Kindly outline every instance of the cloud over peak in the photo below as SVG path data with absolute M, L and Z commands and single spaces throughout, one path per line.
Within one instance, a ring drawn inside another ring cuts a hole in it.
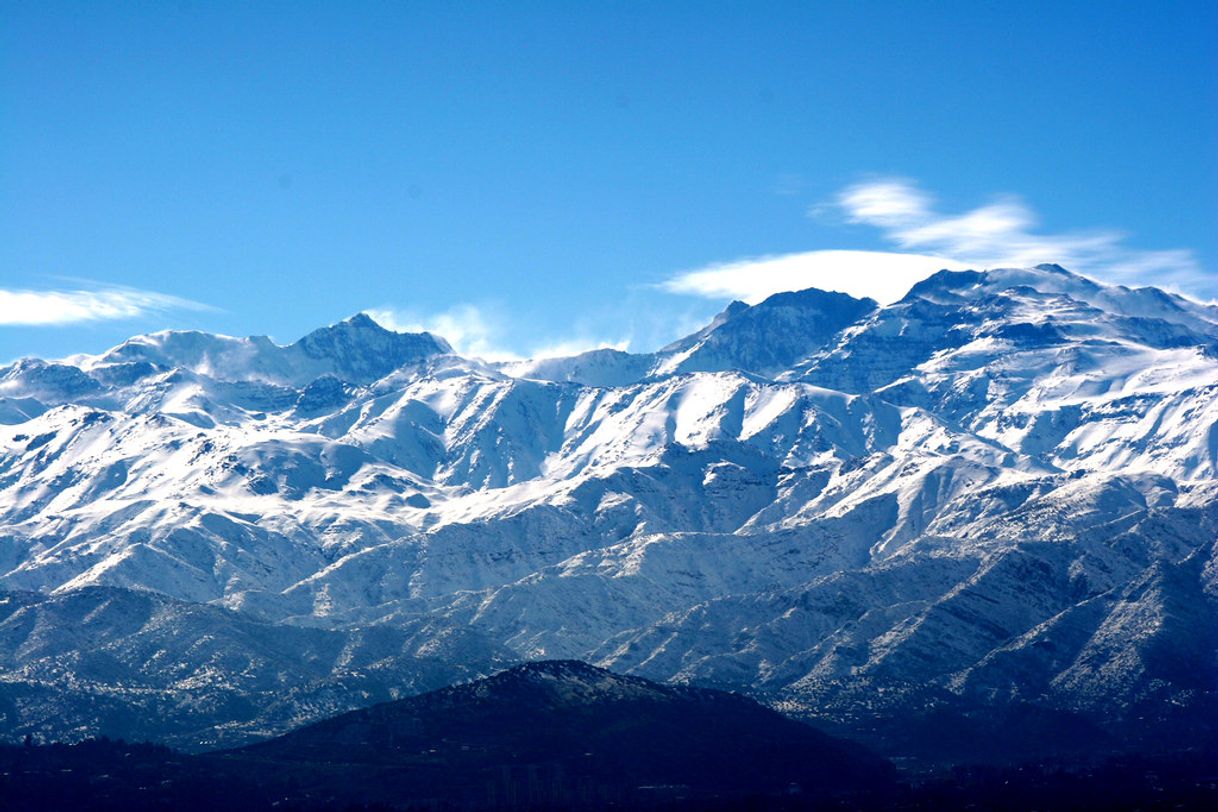
M 880 178 L 848 186 L 836 196 L 828 207 L 844 215 L 848 222 L 873 228 L 895 251 L 822 250 L 745 258 L 681 272 L 659 285 L 670 292 L 716 299 L 735 298 L 754 303 L 776 292 L 816 287 L 890 303 L 902 297 L 914 283 L 939 270 L 982 269 L 1000 267 L 1026 267 L 1053 262 L 1083 274 L 1118 284 L 1148 284 L 1208 299 L 1218 294 L 1218 280 L 1203 271 L 1193 252 L 1181 249 L 1149 251 L 1130 248 L 1123 233 L 1109 229 L 1052 233 L 1038 230 L 1039 217 L 1018 197 L 1006 196 L 961 213 L 945 214 L 937 210 L 935 200 L 915 183 L 901 178 Z M 821 214 L 827 207 L 821 204 L 810 213 Z
M 898 300 L 916 283 L 937 271 L 945 269 L 966 269 L 966 264 L 941 256 L 872 251 L 825 250 L 748 258 L 708 266 L 679 274 L 661 284 L 663 289 L 673 293 L 688 294 L 717 299 L 740 299 L 752 305 L 775 293 L 812 287 L 841 292 L 860 298 L 869 297 L 885 304 Z
M 577 354 L 588 350 L 605 348 L 624 349 L 629 345 L 629 339 L 607 340 L 582 334 L 573 337 L 551 338 L 538 345 L 529 347 L 523 353 L 511 348 L 509 338 L 513 325 L 493 312 L 474 304 L 463 303 L 438 313 L 422 315 L 385 307 L 368 309 L 364 312 L 385 328 L 401 332 L 428 332 L 446 339 L 458 354 L 491 362 L 506 362 Z
M 926 252 L 954 257 L 974 268 L 1025 267 L 1051 262 L 1100 279 L 1123 284 L 1149 284 L 1206 296 L 1214 294 L 1214 279 L 1203 272 L 1193 253 L 1182 249 L 1147 251 L 1128 247 L 1125 233 L 1111 229 L 1051 233 L 1038 230 L 1039 220 L 1034 211 L 1018 197 L 1006 196 L 960 214 L 945 214 L 937 211 L 934 200 L 911 181 L 889 178 L 858 183 L 843 190 L 835 201 L 851 222 L 878 228 L 884 239 L 904 251 Z

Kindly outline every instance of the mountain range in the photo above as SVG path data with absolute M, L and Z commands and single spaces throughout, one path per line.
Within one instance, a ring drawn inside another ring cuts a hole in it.
M 1033 268 L 934 273 L 892 305 L 818 290 L 779 294 L 753 306 L 734 302 L 701 331 L 650 354 L 599 350 L 571 357 L 494 364 L 460 356 L 439 336 L 390 332 L 362 314 L 288 344 L 183 331 L 140 336 L 99 355 L 19 360 L 0 370 L 0 730 L 63 740 L 101 733 L 152 738 L 190 749 L 243 744 L 346 710 L 417 693 L 528 660 L 575 659 L 655 681 L 733 689 L 897 755 L 958 759 L 990 747 L 996 760 L 1054 747 L 1145 746 L 1213 738 L 1218 678 L 1218 308 L 1155 289 L 1104 285 L 1050 264 Z M 998 723 L 1012 732 L 1004 750 L 991 734 Z

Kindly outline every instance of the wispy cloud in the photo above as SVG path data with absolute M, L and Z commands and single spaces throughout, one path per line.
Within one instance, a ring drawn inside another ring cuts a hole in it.
M 661 287 L 670 292 L 719 299 L 733 298 L 754 304 L 775 293 L 812 287 L 847 293 L 860 298 L 871 297 L 882 303 L 889 303 L 900 298 L 917 282 L 938 270 L 967 268 L 966 263 L 940 256 L 872 251 L 825 250 L 771 256 L 753 257 L 709 266 L 681 273 L 662 283 Z
M 1218 292 L 1218 280 L 1203 271 L 1193 252 L 1181 249 L 1149 251 L 1130 248 L 1123 233 L 1109 229 L 1055 233 L 1039 231 L 1036 213 L 1019 199 L 1008 195 L 959 214 L 940 213 L 933 198 L 909 180 L 882 177 L 853 185 L 840 192 L 831 203 L 814 206 L 808 214 L 822 218 L 829 210 L 845 215 L 848 222 L 876 228 L 898 251 L 824 250 L 740 259 L 681 272 L 660 285 L 666 291 L 717 299 L 736 298 L 752 303 L 778 292 L 814 287 L 874 298 L 885 304 L 901 297 L 915 282 L 940 269 L 981 269 L 999 267 L 1023 267 L 1052 262 L 1093 277 L 1124 284 L 1149 284 L 1209 298 Z
M 809 212 L 818 217 L 831 210 L 850 223 L 873 228 L 896 250 L 821 250 L 744 258 L 680 272 L 659 285 L 662 290 L 711 300 L 738 299 L 754 304 L 775 293 L 815 287 L 890 303 L 904 296 L 913 285 L 938 271 L 1028 266 L 1052 261 L 1080 273 L 1115 282 L 1156 285 L 1192 294 L 1214 295 L 1215 279 L 1203 272 L 1195 256 L 1188 250 L 1145 251 L 1128 247 L 1123 234 L 1112 229 L 1053 233 L 1040 230 L 1035 212 L 1018 198 L 1007 196 L 959 213 L 942 214 L 933 198 L 912 181 L 896 178 L 878 178 L 850 186 Z M 697 328 L 706 321 L 701 312 L 677 326 L 667 303 L 660 318 L 646 317 L 656 303 L 647 295 L 619 306 L 610 321 L 623 329 L 627 337 L 605 338 L 606 319 L 590 330 L 574 326 L 568 336 L 542 337 L 491 309 L 463 303 L 437 314 L 419 314 L 384 306 L 365 311 L 384 326 L 401 331 L 426 330 L 446 338 L 459 354 L 495 362 L 571 355 L 597 348 L 628 349 L 641 335 L 646 348 Z M 664 327 L 641 329 L 653 321 Z
M 472 304 L 461 304 L 439 313 L 422 314 L 386 307 L 366 309 L 366 313 L 385 328 L 401 332 L 413 332 L 426 331 L 445 338 L 453 347 L 456 352 L 464 356 L 481 358 L 488 361 L 515 360 L 519 358 L 517 354 L 507 349 L 502 340 L 504 331 L 500 320 L 488 314 L 484 309 Z
M 488 310 L 473 304 L 460 304 L 439 313 L 422 315 L 387 307 L 366 309 L 366 313 L 385 328 L 401 332 L 427 331 L 446 339 L 459 355 L 490 361 L 517 361 L 529 358 L 541 358 L 574 355 L 588 350 L 610 347 L 624 350 L 629 344 L 629 339 L 609 340 L 580 334 L 574 337 L 560 338 L 526 346 L 522 349 L 510 340 L 511 326 L 507 320 Z
M 1026 203 L 1014 196 L 1003 196 L 979 207 L 956 214 L 938 212 L 934 199 L 909 180 L 886 177 L 857 184 L 844 189 L 835 201 L 851 222 L 876 227 L 886 239 L 902 250 L 953 256 L 975 268 L 1022 267 L 1051 262 L 1085 274 L 1110 281 L 1129 284 L 1150 284 L 1183 291 L 1213 295 L 1214 277 L 1204 273 L 1193 252 L 1182 249 L 1147 251 L 1126 246 L 1127 234 L 1111 229 L 1060 232 L 1056 233 L 1039 230 L 1039 217 Z
M 628 350 L 631 342 L 628 338 L 615 340 L 609 340 L 592 337 L 561 340 L 536 347 L 529 353 L 529 357 L 534 359 L 566 357 L 597 349 L 612 349 L 622 351 Z
M 77 323 L 128 319 L 173 310 L 208 310 L 207 306 L 182 298 L 154 292 L 127 288 L 111 287 L 98 289 L 50 290 L 14 289 L 0 288 L 0 326 L 51 326 Z

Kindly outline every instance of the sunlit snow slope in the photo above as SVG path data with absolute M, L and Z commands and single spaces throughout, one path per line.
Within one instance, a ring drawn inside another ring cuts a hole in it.
M 106 353 L 58 362 L 24 359 L 0 370 L 0 590 L 0 710 L 3 728 L 84 733 L 102 726 L 102 707 L 153 691 L 173 734 L 202 743 L 204 727 L 250 716 L 242 704 L 278 680 L 306 698 L 243 734 L 255 735 L 396 690 L 414 690 L 514 659 L 574 657 L 653 678 L 741 687 L 841 719 L 892 702 L 1033 702 L 1106 720 L 1212 700 L 1218 673 L 1218 310 L 1151 288 L 1105 287 L 1057 267 L 937 273 L 892 306 L 811 289 L 729 307 L 704 330 L 652 354 L 607 351 L 497 366 L 459 357 L 437 336 L 388 332 L 362 314 L 287 345 L 188 332 L 137 337 Z M 265 641 L 288 628 L 317 653 L 308 668 Z M 30 710 L 49 692 L 74 707 L 70 724 Z M 224 695 L 183 722 L 172 702 L 207 691 Z

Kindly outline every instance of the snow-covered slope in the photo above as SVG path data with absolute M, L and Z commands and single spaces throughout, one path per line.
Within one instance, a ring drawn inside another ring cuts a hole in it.
M 752 307 L 736 303 L 696 334 L 649 355 L 600 350 L 574 357 L 495 366 L 461 358 L 439 337 L 392 333 L 361 315 L 282 347 L 269 341 L 172 332 L 136 338 L 104 354 L 51 363 L 27 358 L 0 369 L 0 587 L 61 601 L 99 589 L 148 591 L 271 631 L 284 625 L 344 636 L 372 628 L 397 630 L 440 659 L 575 657 L 660 679 L 728 684 L 857 719 L 882 684 L 888 697 L 948 696 L 965 703 L 1035 702 L 1115 720 L 1158 702 L 1186 706 L 1211 694 L 1218 665 L 1218 310 L 1155 290 L 1103 286 L 1054 266 L 935 274 L 890 307 L 819 291 L 780 294 Z M 38 609 L 44 640 L 60 642 L 54 675 L 38 678 L 61 691 L 85 678 L 84 640 L 54 631 L 69 616 Z M 263 644 L 229 636 L 207 672 L 240 687 L 241 659 Z M 0 664 L 0 680 L 27 682 L 31 665 L 22 655 Z M 162 641 L 168 669 L 204 669 L 178 646 Z M 172 621 L 157 633 L 191 635 L 194 625 Z M 6 725 L 33 724 L 16 705 Z M 479 644 L 450 645 L 458 631 Z

